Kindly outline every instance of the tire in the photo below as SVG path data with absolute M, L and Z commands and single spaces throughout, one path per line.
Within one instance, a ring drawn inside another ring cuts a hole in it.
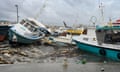
M 104 49 L 100 49 L 99 51 L 100 55 L 105 56 L 106 56 L 106 51 Z
M 120 53 L 118 53 L 117 56 L 118 59 L 120 59 Z

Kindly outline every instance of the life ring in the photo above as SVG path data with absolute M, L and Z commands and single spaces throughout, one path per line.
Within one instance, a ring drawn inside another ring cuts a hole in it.
M 106 51 L 104 49 L 100 49 L 99 51 L 100 55 L 105 56 L 106 55 Z
M 117 56 L 118 59 L 120 59 L 120 53 L 118 53 Z

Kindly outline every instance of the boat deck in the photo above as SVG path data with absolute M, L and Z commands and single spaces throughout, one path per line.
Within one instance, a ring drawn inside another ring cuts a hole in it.
M 120 43 L 113 44 L 109 44 L 103 43 L 100 45 L 98 43 L 95 37 L 92 37 L 88 36 L 90 37 L 83 35 L 85 36 L 80 36 L 76 38 L 72 38 L 74 39 L 83 43 L 84 43 L 96 46 L 107 48 L 118 50 L 120 50 Z

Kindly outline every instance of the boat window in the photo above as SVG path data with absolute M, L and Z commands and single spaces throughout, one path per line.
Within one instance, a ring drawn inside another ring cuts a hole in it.
M 114 32 L 106 34 L 105 37 L 104 42 L 107 43 L 115 43 L 120 42 L 120 32 L 114 31 Z
M 30 23 L 36 26 L 36 23 L 32 21 L 29 21 Z
M 88 38 L 84 38 L 82 39 L 88 41 Z
M 23 26 L 28 27 L 29 25 L 29 23 L 27 23 Z
M 33 29 L 36 29 L 32 26 L 30 26 L 29 30 L 33 32 L 36 31 Z
M 107 43 L 112 43 L 112 35 L 110 34 L 106 34 L 105 37 L 104 42 Z
M 19 23 L 22 24 L 26 23 L 25 22 L 25 20 L 23 20 Z
M 108 34 L 112 34 L 114 32 L 111 30 L 107 30 L 106 33 Z

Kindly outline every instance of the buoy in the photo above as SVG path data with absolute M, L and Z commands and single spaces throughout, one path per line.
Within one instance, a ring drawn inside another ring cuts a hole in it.
M 106 62 L 108 61 L 104 61 L 104 64 L 108 63 Z
M 63 66 L 67 67 L 68 65 L 68 61 L 66 57 L 65 56 Z
M 100 49 L 99 51 L 100 55 L 105 56 L 106 55 L 106 51 L 104 49 Z
M 118 59 L 120 59 L 120 53 L 117 54 Z
M 104 72 L 104 68 L 101 68 L 101 72 Z
M 86 59 L 83 59 L 82 62 L 82 64 L 86 64 Z

